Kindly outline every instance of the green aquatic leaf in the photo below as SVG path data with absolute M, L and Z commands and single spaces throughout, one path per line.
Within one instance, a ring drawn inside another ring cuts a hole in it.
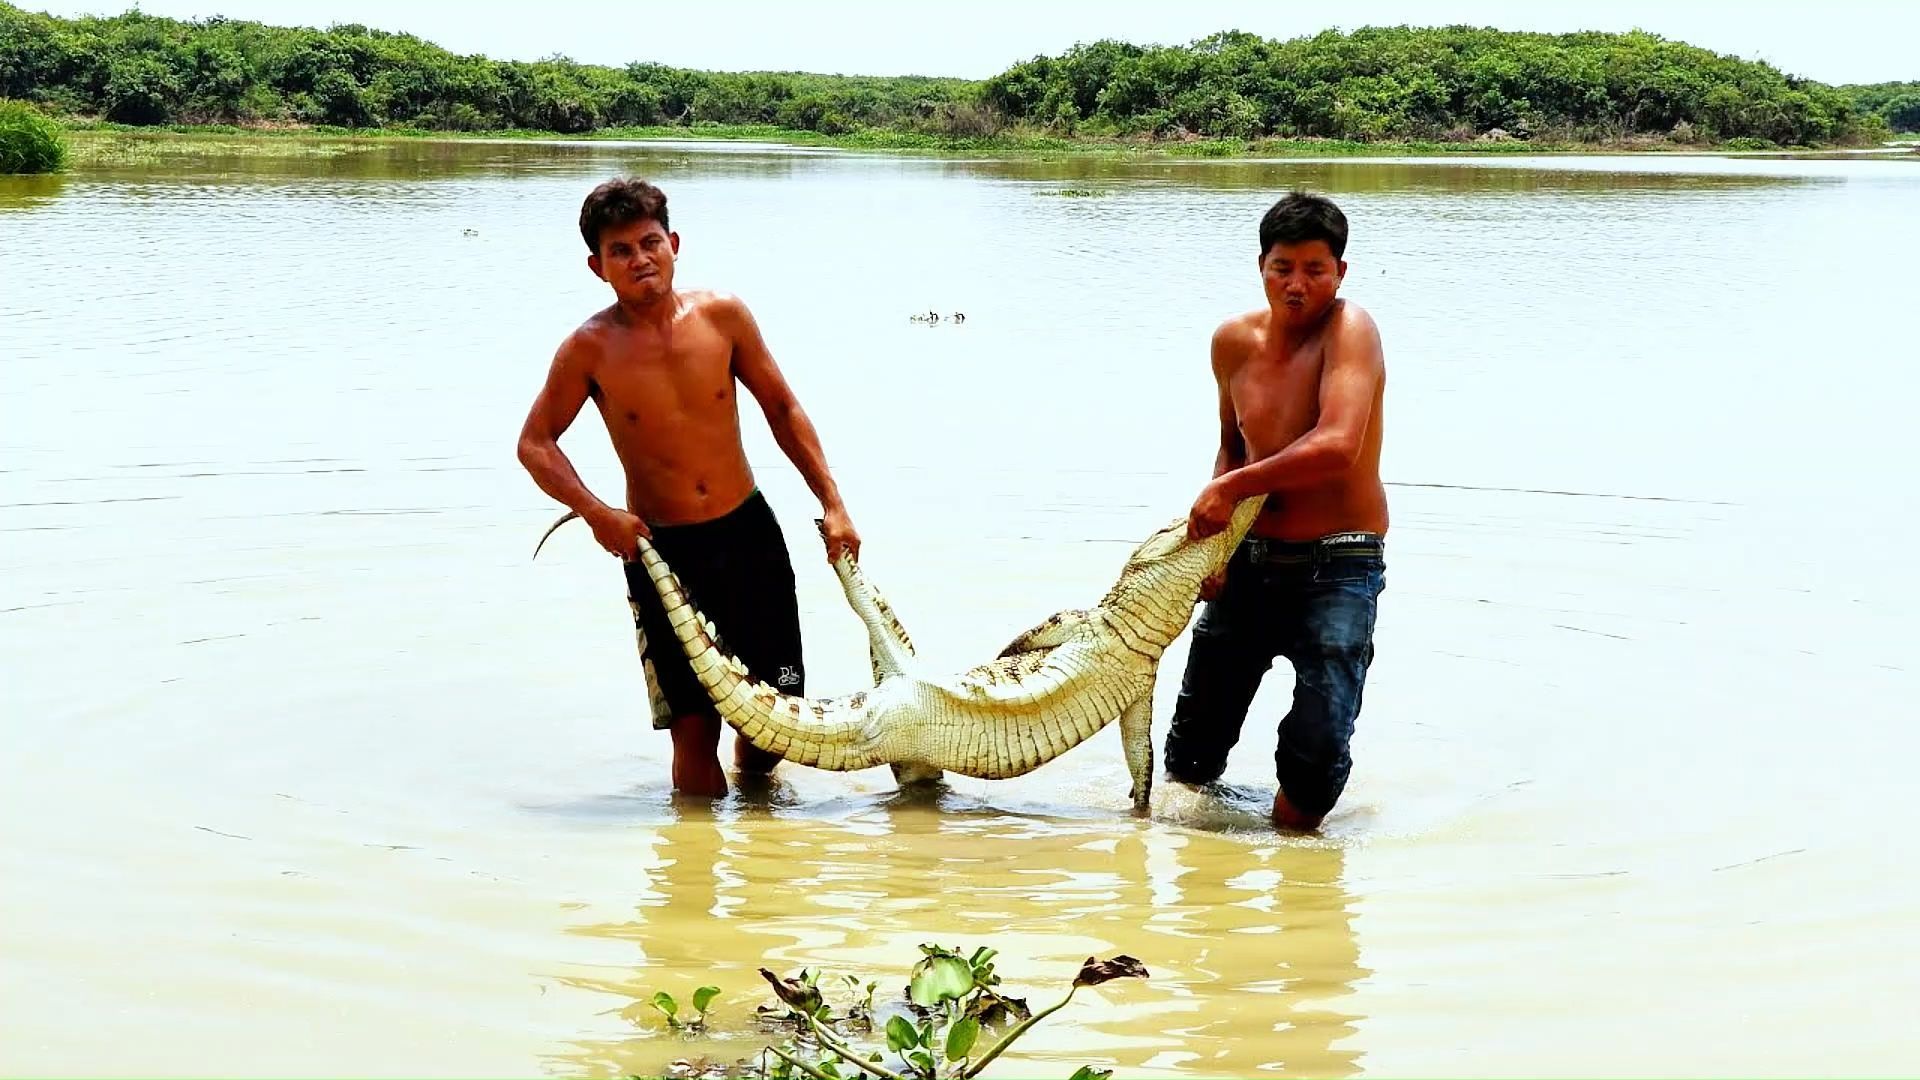
M 912 1024 L 903 1017 L 897 1015 L 889 1019 L 885 1031 L 887 1043 L 889 1050 L 898 1053 L 918 1044 L 919 1034 Z
M 946 1057 L 950 1062 L 967 1056 L 977 1040 L 981 1030 L 979 1022 L 970 1016 L 956 1022 L 948 1029 L 945 1050 Z
M 912 972 L 910 984 L 910 999 L 923 1007 L 931 1007 L 950 1000 L 956 1000 L 971 991 L 974 986 L 973 970 L 967 962 L 956 955 L 929 955 L 916 964 Z

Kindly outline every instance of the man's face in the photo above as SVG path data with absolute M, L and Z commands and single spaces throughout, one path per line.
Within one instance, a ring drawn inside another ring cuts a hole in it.
M 599 252 L 589 257 L 588 264 L 595 274 L 610 285 L 621 300 L 642 303 L 650 302 L 670 293 L 673 287 L 674 266 L 679 244 L 677 233 L 669 233 L 657 221 L 649 220 L 603 229 L 599 236 Z
M 1318 239 L 1296 244 L 1274 244 L 1262 257 L 1259 264 L 1265 293 L 1271 309 L 1282 317 L 1289 326 L 1310 323 L 1323 315 L 1334 301 L 1346 269 L 1346 262 L 1335 257 L 1325 241 Z

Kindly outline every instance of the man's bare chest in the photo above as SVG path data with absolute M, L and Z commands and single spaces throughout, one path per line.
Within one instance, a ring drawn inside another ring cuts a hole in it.
M 1284 358 L 1260 357 L 1248 359 L 1236 372 L 1230 384 L 1230 392 L 1238 423 L 1247 440 L 1265 443 L 1275 438 L 1292 438 L 1312 427 L 1318 416 L 1319 394 L 1323 364 L 1321 350 L 1315 348 L 1296 350 L 1293 355 Z
M 730 349 L 716 336 L 680 334 L 668 340 L 631 344 L 610 349 L 596 367 L 595 380 L 610 403 L 644 405 L 653 408 L 695 409 L 730 404 L 734 385 Z

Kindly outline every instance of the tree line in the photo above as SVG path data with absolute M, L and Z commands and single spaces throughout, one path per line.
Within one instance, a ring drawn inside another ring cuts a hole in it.
M 1920 133 L 1920 81 L 1870 84 L 1851 84 L 1842 88 L 1851 95 L 1858 109 L 1880 116 L 1892 131 L 1899 133 Z
M 451 52 L 414 36 L 349 24 L 318 30 L 220 18 L 181 21 L 138 13 L 66 19 L 28 11 L 0 0 L 0 97 L 34 101 L 56 113 L 134 124 L 300 124 L 468 131 L 522 129 L 575 134 L 623 126 L 769 125 L 834 135 L 872 129 L 986 137 L 1010 128 L 1070 136 L 1168 138 L 1326 137 L 1355 140 L 1470 139 L 1498 131 L 1517 137 L 1600 140 L 1649 135 L 1686 141 L 1749 139 L 1794 146 L 1850 142 L 1920 125 L 1920 83 L 1839 88 L 1645 33 L 1534 34 L 1471 28 L 1372 28 L 1278 41 L 1234 31 L 1180 46 L 1143 47 L 1107 39 L 1024 61 L 987 80 L 698 71 L 645 62 L 610 68 L 557 57 L 536 61 L 503 61 Z
M 0 96 L 38 101 L 57 112 L 137 125 L 286 122 L 354 128 L 399 126 L 458 131 L 524 129 L 575 134 L 613 126 L 685 125 L 701 121 L 772 125 L 837 134 L 862 126 L 894 126 L 919 118 L 933 119 L 943 105 L 961 100 L 972 85 L 965 80 L 912 77 L 847 77 L 789 73 L 718 73 L 636 62 L 619 68 L 577 63 L 561 57 L 527 63 L 458 55 L 416 37 L 350 24 L 324 30 L 275 26 L 217 17 L 188 22 L 131 12 L 110 17 L 53 18 L 0 1 Z
M 1037 57 L 986 81 L 983 99 L 1002 112 L 1078 131 L 1164 135 L 1188 131 L 1220 137 L 1315 136 L 1354 139 L 1465 139 L 1498 129 L 1512 134 L 1592 141 L 1651 135 L 1694 141 L 1745 139 L 1803 145 L 1866 140 L 1885 133 L 1884 121 L 1840 88 L 1784 74 L 1770 65 L 1727 56 L 1644 32 L 1543 34 L 1455 26 L 1439 28 L 1366 28 L 1277 41 L 1239 32 L 1216 34 L 1187 46 L 1147 48 L 1109 40 L 1079 46 L 1058 57 Z

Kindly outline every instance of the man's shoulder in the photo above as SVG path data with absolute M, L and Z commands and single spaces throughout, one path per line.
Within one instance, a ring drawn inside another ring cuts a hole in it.
M 1216 338 L 1222 334 L 1256 334 L 1267 329 L 1267 316 L 1270 312 L 1264 307 L 1255 307 L 1249 311 L 1241 311 L 1236 315 L 1228 315 L 1219 323 L 1219 327 L 1213 327 L 1213 334 Z
M 1256 309 L 1226 318 L 1215 329 L 1212 336 L 1212 361 L 1216 370 L 1231 368 L 1257 349 L 1266 331 L 1268 313 L 1263 309 Z
M 676 292 L 684 311 L 699 318 L 721 321 L 737 318 L 748 311 L 744 301 L 734 293 L 717 289 L 684 289 Z
M 603 307 L 583 320 L 562 338 L 558 356 L 565 357 L 579 356 L 601 350 L 607 341 L 607 332 L 611 331 L 613 325 L 607 316 L 613 307 Z
M 1380 333 L 1374 318 L 1360 305 L 1350 300 L 1340 299 L 1333 311 L 1327 325 L 1326 339 L 1335 350 L 1356 350 L 1377 356 L 1380 350 Z
M 1337 300 L 1333 313 L 1332 325 L 1336 327 L 1377 330 L 1377 325 L 1372 315 L 1362 306 L 1353 300 L 1342 298 Z
M 609 336 L 617 330 L 617 307 L 609 306 L 593 313 L 572 330 L 562 341 L 557 352 L 558 357 L 563 361 L 588 362 L 599 357 L 607 347 Z
M 1227 317 L 1215 328 L 1214 337 L 1216 341 L 1228 340 L 1232 341 L 1253 340 L 1266 330 L 1269 314 L 1266 308 L 1256 308 Z

